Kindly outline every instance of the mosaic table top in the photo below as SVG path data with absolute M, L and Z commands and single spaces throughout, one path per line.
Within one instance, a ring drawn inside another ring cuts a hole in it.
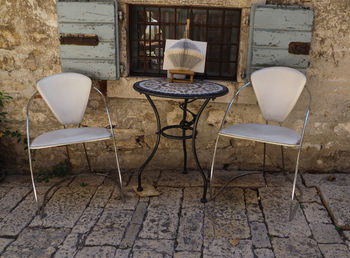
M 146 80 L 135 83 L 133 87 L 137 91 L 144 94 L 162 97 L 175 98 L 213 98 L 222 96 L 228 93 L 228 89 L 224 86 L 210 81 L 201 80 L 197 80 L 192 83 L 171 83 L 166 79 L 149 79 L 151 80 Z

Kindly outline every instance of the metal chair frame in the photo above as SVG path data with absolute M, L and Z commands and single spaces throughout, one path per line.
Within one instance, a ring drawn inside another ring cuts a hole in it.
M 28 102 L 26 110 L 27 137 L 28 155 L 32 183 L 34 195 L 37 206 L 38 214 L 40 213 L 40 207 L 35 184 L 33 169 L 31 154 L 30 139 L 29 113 L 31 103 L 35 96 L 40 95 L 37 90 L 31 97 Z M 122 180 L 117 151 L 116 141 L 111 120 L 110 113 L 108 108 L 106 99 L 102 92 L 94 86 L 91 87 L 96 91 L 97 91 L 102 98 L 104 102 L 107 115 L 109 123 L 111 134 L 111 138 L 113 142 L 116 161 L 120 186 L 121 197 L 124 201 L 124 194 L 122 184 Z M 105 141 L 106 139 L 100 140 L 88 141 L 73 143 L 71 144 L 76 144 L 83 143 L 84 150 L 88 165 L 90 171 L 92 171 L 91 166 L 87 152 L 85 142 Z M 69 159 L 68 145 L 65 144 L 67 153 Z M 42 148 L 51 148 L 57 146 L 46 146 Z M 80 127 L 80 122 L 77 126 Z M 32 150 L 36 150 L 36 148 Z
M 299 144 L 294 146 L 298 148 L 298 152 L 296 162 L 294 177 L 293 181 L 292 196 L 292 201 L 294 198 L 296 185 L 297 177 L 299 166 L 299 160 L 303 143 L 304 136 L 307 123 L 310 111 L 312 98 L 311 99 L 311 94 L 308 88 L 304 86 L 307 92 L 309 97 L 309 101 L 306 113 L 303 127 Z M 221 131 L 225 123 L 227 116 L 232 105 L 235 101 L 238 96 L 243 89 L 251 85 L 251 81 L 249 81 L 241 87 L 237 91 L 232 98 L 227 108 L 219 129 L 218 132 Z M 217 148 L 218 143 L 220 135 L 218 133 L 215 144 L 212 162 L 209 180 L 210 194 L 212 198 L 212 183 L 215 159 Z M 267 142 L 271 144 L 280 145 L 281 147 L 282 167 L 284 171 L 284 161 L 283 146 L 290 146 L 283 144 L 273 143 Z M 264 142 L 264 154 L 263 165 L 264 181 L 265 179 L 265 170 L 266 148 L 266 142 Z M 243 174 L 238 177 L 252 174 L 251 172 L 247 174 Z M 279 124 L 282 126 L 282 123 Z M 267 187 L 266 180 L 265 182 Z M 265 122 L 268 123 L 268 121 Z M 225 136 L 228 137 L 230 136 Z

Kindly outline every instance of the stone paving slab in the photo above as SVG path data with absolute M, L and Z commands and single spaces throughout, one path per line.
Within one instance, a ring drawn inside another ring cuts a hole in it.
M 340 244 L 319 244 L 319 246 L 324 257 L 327 258 L 340 258 L 340 257 L 344 258 L 348 258 L 350 257 L 350 253 L 349 250 L 346 245 Z
M 190 170 L 191 176 L 184 175 L 179 171 L 154 171 L 149 181 L 161 192 L 161 196 L 141 198 L 132 191 L 130 183 L 137 182 L 133 178 L 135 172 L 124 175 L 125 202 L 121 198 L 119 189 L 109 177 L 90 174 L 71 177 L 54 188 L 49 194 L 45 210 L 47 216 L 42 220 L 35 215 L 36 209 L 29 177 L 11 177 L 0 183 L 0 209 L 6 210 L 4 218 L 0 222 L 0 257 L 116 257 L 120 258 L 139 257 L 291 257 L 350 257 L 350 230 L 344 230 L 335 225 L 330 215 L 332 209 L 348 209 L 340 206 L 331 206 L 335 202 L 342 205 L 348 205 L 341 199 L 336 201 L 332 189 L 340 196 L 339 191 L 347 195 L 350 184 L 344 183 L 347 179 L 341 174 L 336 174 L 336 179 L 330 182 L 319 175 L 302 174 L 305 185 L 301 179 L 298 183 L 304 194 L 293 202 L 298 208 L 293 220 L 289 222 L 289 211 L 291 200 L 291 182 L 286 181 L 282 173 L 267 173 L 267 180 L 270 186 L 266 188 L 262 179 L 248 176 L 224 189 L 215 199 L 204 204 L 199 201 L 202 195 L 202 180 L 198 172 Z M 38 183 L 39 197 L 41 201 L 46 190 L 59 180 L 50 180 L 50 183 Z M 16 188 L 21 189 L 27 188 L 28 192 L 24 191 L 16 196 Z M 224 171 L 230 176 L 238 171 Z M 9 192 L 13 193 L 14 199 L 6 197 Z M 15 204 L 8 204 L 9 200 L 14 200 Z M 218 191 L 219 183 L 213 190 Z M 54 212 L 62 216 L 56 218 Z M 327 200 L 328 195 L 334 198 Z
M 289 188 L 281 187 L 269 187 L 265 188 L 259 188 L 259 194 L 261 197 L 262 206 L 268 228 L 269 228 L 269 232 L 272 236 L 285 237 L 299 235 L 307 237 L 311 236 L 311 231 L 298 203 L 297 204 L 294 200 L 293 205 L 297 205 L 297 209 L 293 218 L 291 221 L 289 220 L 290 214 L 290 209 L 292 201 L 291 198 Z
M 116 253 L 116 249 L 115 247 L 107 246 L 99 246 L 95 247 L 85 247 L 77 253 L 75 257 L 77 258 L 96 257 L 114 257 L 115 251 Z
M 255 249 L 254 251 L 255 255 L 259 258 L 273 258 L 275 257 L 273 251 L 271 249 L 267 249 L 264 248 L 260 249 Z
M 309 223 L 332 223 L 331 219 L 326 208 L 320 204 L 316 203 L 303 203 L 301 206 L 307 219 Z
M 125 231 L 128 225 L 132 218 L 133 212 L 128 210 L 110 209 L 106 208 L 103 212 L 100 218 L 96 224 L 88 235 L 86 241 L 86 245 L 106 245 L 119 246 Z
M 139 258 L 148 257 L 172 257 L 174 250 L 174 242 L 170 240 L 156 240 L 140 239 L 135 242 L 133 249 L 133 257 L 141 257 Z
M 66 229 L 60 229 L 54 228 L 42 229 L 38 228 L 34 229 L 30 228 L 26 228 L 19 236 L 6 250 L 2 255 L 2 257 L 50 257 L 56 250 L 55 248 L 61 243 L 70 230 Z
M 205 239 L 204 242 L 204 246 L 203 257 L 231 257 L 238 258 L 242 257 L 249 258 L 253 258 L 254 256 L 252 249 L 252 241 L 250 240 L 241 240 L 237 245 L 233 245 L 227 238 L 218 238 L 214 239 Z
M 259 205 L 259 202 L 256 190 L 249 189 L 245 189 L 245 198 L 247 213 L 249 222 L 263 222 L 264 220 L 262 211 Z
M 338 186 L 334 187 L 334 186 L 325 184 L 320 186 L 320 191 L 325 204 L 336 225 L 343 229 L 350 229 L 350 186 Z
M 0 238 L 0 253 L 3 252 L 7 245 L 8 246 L 12 241 L 13 243 L 14 239 L 4 238 Z
M 273 237 L 272 242 L 274 253 L 276 258 L 295 257 L 303 257 L 307 258 L 314 257 L 322 257 L 316 241 L 310 238 L 305 237 L 289 238 L 281 238 Z
M 311 223 L 310 227 L 312 232 L 315 239 L 318 243 L 343 243 L 343 241 L 340 236 L 335 227 L 333 224 L 315 223 Z
M 199 251 L 200 253 L 202 247 L 203 237 L 202 233 L 203 229 L 204 209 L 195 209 L 185 208 L 187 209 L 182 209 L 180 217 L 180 223 L 178 231 L 177 242 L 178 244 L 175 251 Z

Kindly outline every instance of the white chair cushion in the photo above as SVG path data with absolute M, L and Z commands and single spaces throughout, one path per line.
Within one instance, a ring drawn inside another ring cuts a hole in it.
M 280 145 L 291 146 L 298 146 L 300 143 L 301 135 L 297 132 L 291 129 L 283 127 L 271 125 L 257 124 L 237 124 L 239 125 L 234 125 L 223 129 L 219 131 L 219 135 L 222 135 L 237 138 L 250 140 L 267 143 Z
M 70 128 L 57 130 L 45 133 L 41 135 L 34 139 L 30 146 L 31 149 L 37 149 L 58 146 L 66 145 L 70 144 L 88 142 L 103 140 L 111 138 L 111 132 L 105 128 L 89 127 L 84 127 L 80 128 Z

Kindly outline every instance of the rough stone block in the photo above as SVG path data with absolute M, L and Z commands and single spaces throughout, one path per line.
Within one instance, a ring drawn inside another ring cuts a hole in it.
M 319 195 L 318 194 L 317 189 L 313 187 L 311 188 L 302 187 L 302 196 L 297 196 L 299 202 L 304 203 L 316 202 L 321 204 L 322 203 Z
M 140 239 L 135 242 L 133 249 L 133 257 L 165 257 L 169 258 L 173 256 L 174 250 L 174 241 L 170 240 L 152 240 Z
M 72 228 L 83 212 L 96 190 L 96 186 L 89 186 L 81 187 L 79 183 L 79 186 L 63 187 L 59 188 L 48 202 L 45 207 L 44 212 L 45 214 L 43 218 L 41 219 L 37 216 L 30 225 L 33 226 L 56 227 L 63 227 Z M 69 209 L 69 213 L 65 212 Z
M 62 243 L 63 240 L 69 232 L 69 229 L 65 229 L 51 228 L 45 229 L 35 228 L 37 229 L 26 228 L 19 236 L 6 250 L 2 255 L 4 257 L 31 257 L 29 256 L 38 257 L 49 257 L 55 252 L 58 245 Z
M 182 209 L 180 218 L 180 222 L 178 231 L 177 242 L 178 244 L 175 251 L 196 251 L 200 252 L 202 247 L 203 241 L 203 237 L 202 233 L 203 225 L 204 209 L 190 208 L 185 208 L 187 209 Z
M 186 187 L 188 188 L 184 188 L 184 195 L 182 204 L 182 208 L 184 209 L 188 208 L 193 209 L 202 209 L 204 208 L 204 204 L 199 200 L 202 198 L 203 192 L 203 188 L 201 187 Z
M 77 222 L 74 226 L 72 230 L 72 233 L 78 233 L 83 234 L 89 232 L 93 226 L 94 226 L 101 215 L 103 211 L 103 209 L 101 208 L 93 207 L 89 207 L 87 208 L 86 208 L 81 216 Z
M 312 232 L 315 239 L 318 243 L 331 244 L 339 243 L 343 243 L 343 241 L 340 236 L 335 227 L 333 224 L 313 223 L 312 222 L 310 226 Z
M 273 251 L 271 249 L 267 249 L 263 248 L 264 249 L 255 249 L 254 251 L 255 255 L 259 258 L 275 258 Z
M 292 220 L 289 222 L 291 202 L 290 192 L 287 190 L 290 188 L 274 187 L 268 187 L 266 188 L 260 188 L 259 192 L 261 199 L 263 210 L 270 235 L 273 236 L 284 237 L 300 235 L 301 236 L 311 236 L 311 232 L 308 225 L 306 220 L 302 212 L 300 207 L 298 207 Z M 293 205 L 299 205 L 294 200 Z
M 128 211 L 116 209 L 105 209 L 96 225 L 94 226 L 92 230 L 89 234 L 86 240 L 86 245 L 107 245 L 118 246 L 121 241 L 127 226 L 131 220 L 133 212 L 132 211 Z
M 178 215 L 180 207 L 180 201 L 182 197 L 182 190 L 175 188 L 161 188 L 160 186 L 159 190 L 162 194 L 160 196 L 154 197 L 150 199 L 150 203 L 147 210 L 147 215 L 144 221 L 142 230 L 139 235 L 140 238 L 157 239 L 175 239 L 176 235 L 176 231 L 179 219 Z
M 261 209 L 260 208 L 256 190 L 249 189 L 245 189 L 245 197 L 247 213 L 249 222 L 255 222 L 253 221 L 260 222 L 264 222 L 263 214 Z
M 54 257 L 58 258 L 61 257 L 74 257 L 75 254 L 78 250 L 78 245 L 81 235 L 82 234 L 76 233 L 70 233 L 65 239 L 63 243 L 58 248 L 58 249 L 55 254 Z
M 350 192 L 350 184 L 346 186 L 337 186 L 325 184 L 320 186 L 321 195 L 325 205 L 330 213 L 334 221 L 337 226 L 343 229 L 350 229 L 350 198 L 349 200 Z
M 135 224 L 131 223 L 126 230 L 125 234 L 119 246 L 119 248 L 126 249 L 128 249 L 132 247 L 137 236 L 140 230 L 141 226 L 140 224 Z
M 209 238 L 205 238 L 204 243 L 203 257 L 232 257 L 236 258 L 241 257 L 245 257 L 250 258 L 254 257 L 254 255 L 252 249 L 252 241 L 250 240 L 240 240 L 238 244 L 236 245 L 232 245 L 229 240 L 230 239 L 224 238 L 217 238 L 213 239 Z
M 302 174 L 302 176 L 304 180 L 307 187 L 318 187 L 325 184 L 327 185 L 340 186 L 349 186 L 350 184 L 350 179 L 348 175 L 349 174 L 334 174 L 336 173 L 328 174 L 313 174 L 305 173 L 307 174 Z
M 0 222 L 0 235 L 3 236 L 15 236 L 19 234 L 30 222 L 34 217 L 36 213 L 37 209 L 36 204 L 34 198 L 34 196 L 30 195 L 28 195 L 17 207 Z
M 85 247 L 77 253 L 75 257 L 79 258 L 94 257 L 113 257 L 116 251 L 116 248 L 111 246 L 98 246 L 94 247 Z
M 12 242 L 14 241 L 14 239 L 2 238 L 0 238 L 0 253 L 2 253 L 7 246 Z
M 308 221 L 308 222 L 313 223 L 332 223 L 331 219 L 328 214 L 328 212 L 325 207 L 317 203 L 302 203 L 301 206 Z
M 267 229 L 264 223 L 251 222 L 250 225 L 252 237 L 253 245 L 256 248 L 271 248 L 271 245 L 268 234 Z
M 201 253 L 199 252 L 194 252 L 180 251 L 182 252 L 177 252 L 174 254 L 174 258 L 184 258 L 182 257 L 191 258 L 199 258 L 201 257 Z
M 320 252 L 316 241 L 312 239 L 304 237 L 290 238 L 281 238 L 273 237 L 272 242 L 274 253 L 276 258 L 291 257 L 302 257 L 306 258 L 315 257 L 322 257 Z
M 245 209 L 243 191 L 242 189 L 234 188 L 226 188 L 228 189 L 217 197 L 214 202 L 209 202 L 205 207 L 204 232 L 205 238 L 213 238 L 224 237 L 229 239 L 244 238 L 250 238 L 250 231 L 246 214 L 245 213 Z
M 29 187 L 17 187 L 9 190 L 5 196 L 0 200 L 0 208 L 1 206 L 0 213 L 0 219 L 2 219 L 8 214 L 9 214 L 12 209 L 17 206 L 20 201 L 33 189 Z
M 319 244 L 319 247 L 322 253 L 325 258 L 331 258 L 346 257 L 350 257 L 350 252 L 346 245 L 340 244 Z

